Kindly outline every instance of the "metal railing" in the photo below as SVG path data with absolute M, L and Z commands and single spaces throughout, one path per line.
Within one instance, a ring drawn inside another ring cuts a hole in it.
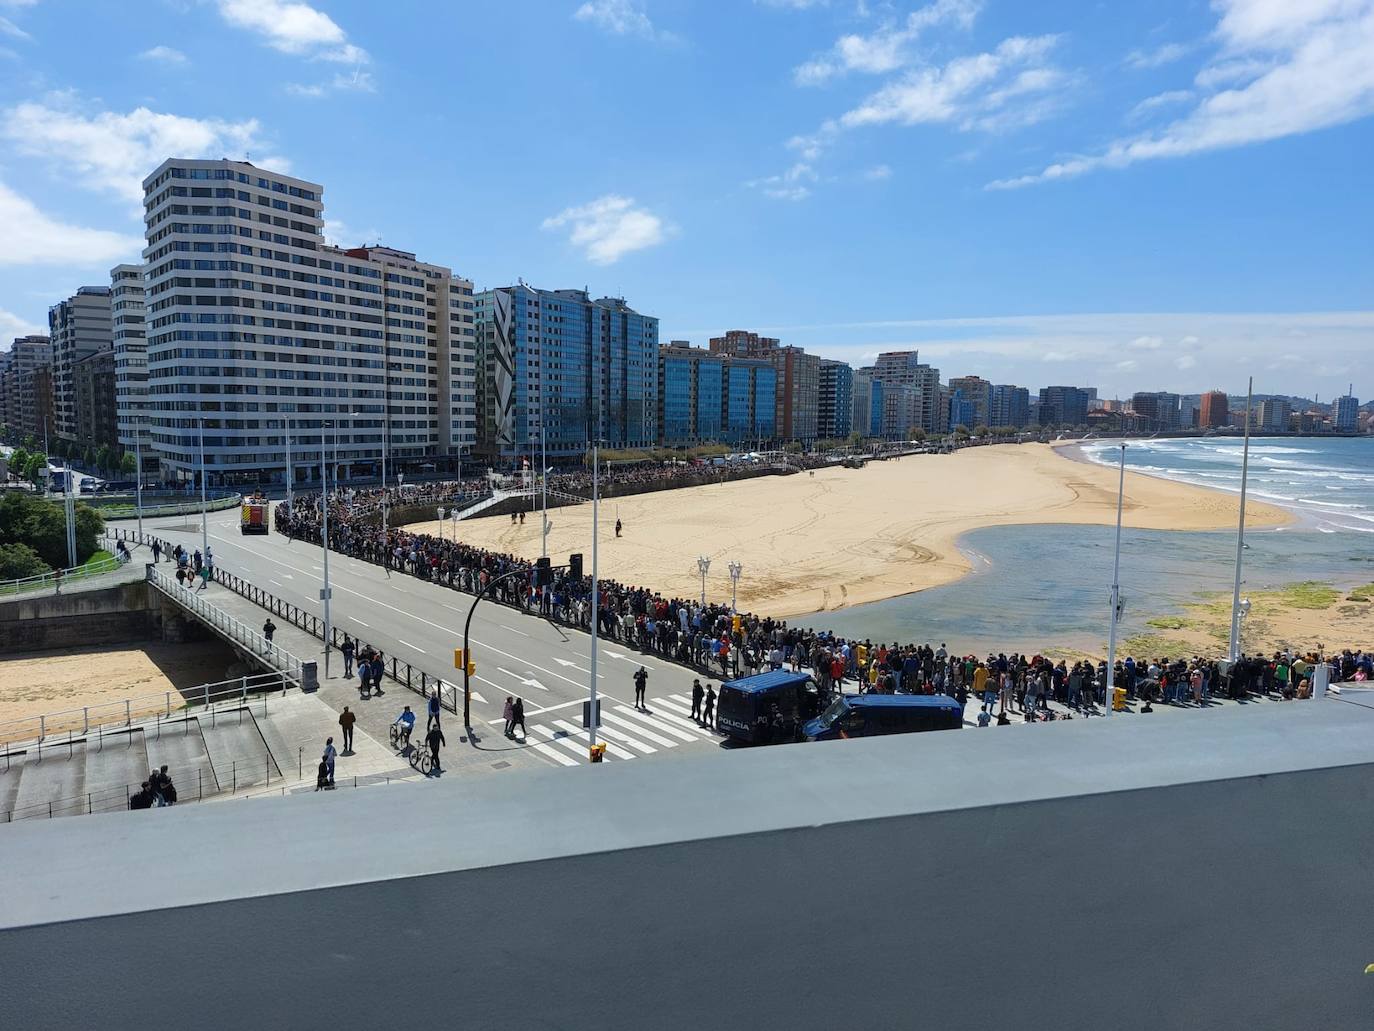
M 6 756 L 14 746 L 40 747 L 62 737 L 61 744 L 70 744 L 117 728 L 128 729 L 138 724 L 167 718 L 228 701 L 246 703 L 249 695 L 270 691 L 285 691 L 292 683 L 281 673 L 266 673 L 187 688 L 29 716 L 0 723 L 0 746 L 6 746 Z
M 302 682 L 302 660 L 269 640 L 263 635 L 207 601 L 196 592 L 176 583 L 175 579 L 159 571 L 155 565 L 149 564 L 147 568 L 147 581 L 181 606 L 198 616 L 200 620 L 234 643 L 240 645 L 278 670 L 298 685 Z M 212 573 L 218 573 L 219 569 L 212 569 Z
M 242 578 L 217 566 L 212 568 L 212 576 L 216 583 L 224 586 L 274 615 L 309 633 L 314 637 L 324 640 L 324 623 L 323 619 L 275 596 Z M 456 714 L 460 709 L 461 688 L 393 656 L 384 662 L 386 675 L 399 684 L 427 698 L 436 688 L 440 692 L 441 707 Z M 365 638 L 358 632 L 350 633 L 340 626 L 337 616 L 331 628 L 330 645 L 337 649 L 345 638 L 351 638 L 356 642 Z
M 122 563 L 113 555 L 86 565 L 58 570 L 34 576 L 12 580 L 0 581 L 0 597 L 12 594 L 31 593 L 51 589 L 60 594 L 63 584 L 77 583 L 118 569 Z
M 138 516 L 136 496 L 130 493 L 117 495 L 98 495 L 102 501 L 114 501 L 112 504 L 90 504 L 104 519 L 132 519 Z M 199 513 L 202 507 L 199 496 L 195 495 L 192 500 L 165 504 L 143 505 L 142 510 L 143 518 L 151 518 L 175 515 L 187 515 Z M 242 494 L 235 492 L 221 492 L 216 496 L 209 497 L 205 506 L 207 511 L 218 511 L 231 509 L 242 505 Z

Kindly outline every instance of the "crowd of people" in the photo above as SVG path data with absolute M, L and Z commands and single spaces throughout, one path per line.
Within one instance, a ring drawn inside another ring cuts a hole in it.
M 595 617 L 600 636 L 722 678 L 782 668 L 810 670 L 823 694 L 833 690 L 949 694 L 965 702 L 971 694 L 990 718 L 1018 714 L 1025 720 L 1044 719 L 1052 710 L 1091 713 L 1107 705 L 1107 662 L 1073 661 L 1026 654 L 955 655 L 942 645 L 859 640 L 691 599 L 665 597 L 651 588 L 602 578 Z M 556 571 L 552 585 L 536 585 L 533 563 L 522 558 L 391 526 L 385 532 L 341 503 L 331 504 L 330 547 L 344 554 L 473 595 L 490 586 L 490 599 L 588 630 L 591 620 L 590 579 Z M 1112 680 L 1129 702 L 1203 705 L 1218 696 L 1241 697 L 1254 692 L 1294 698 L 1309 695 L 1316 656 L 1278 653 L 1270 657 L 1247 655 L 1226 671 L 1209 657 L 1126 657 L 1116 662 Z M 320 542 L 319 508 L 298 505 L 295 513 L 279 512 L 278 529 L 294 539 Z M 1352 650 L 1329 661 L 1331 682 L 1371 677 L 1371 655 Z
M 170 806 L 177 802 L 177 791 L 169 774 L 167 765 L 162 765 L 159 770 L 151 771 L 148 779 L 142 782 L 140 790 L 131 795 L 128 802 L 129 809 L 134 810 Z

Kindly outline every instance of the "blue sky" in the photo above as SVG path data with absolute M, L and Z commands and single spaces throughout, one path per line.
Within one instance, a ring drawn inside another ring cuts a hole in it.
M 1250 372 L 1259 391 L 1335 394 L 1350 380 L 1374 395 L 1373 235 L 1374 0 L 1157 0 L 1147 3 L 824 0 L 560 0 L 434 3 L 261 0 L 0 0 L 0 339 L 44 324 L 47 305 L 139 253 L 139 180 L 165 156 L 244 157 L 324 184 L 330 236 L 338 243 L 384 242 L 451 266 L 484 288 L 523 278 L 542 287 L 587 286 L 661 317 L 663 336 L 700 342 L 726 328 L 768 329 L 811 350 L 864 364 L 880 349 L 917 347 L 948 376 L 978 373 L 1003 383 L 1094 383 L 1108 396 L 1140 389 L 1242 389 Z

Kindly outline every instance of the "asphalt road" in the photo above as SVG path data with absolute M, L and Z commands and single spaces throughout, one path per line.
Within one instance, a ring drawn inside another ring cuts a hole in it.
M 525 700 L 529 750 L 558 766 L 586 762 L 587 742 L 581 727 L 582 704 L 589 694 L 591 636 L 485 600 L 473 615 L 469 640 L 478 669 L 473 682 L 472 723 L 502 732 L 502 709 L 507 695 Z M 345 632 L 450 683 L 462 682 L 452 663 L 454 650 L 463 646 L 463 626 L 474 597 L 330 552 L 331 622 Z M 612 642 L 598 641 L 596 674 L 603 718 L 598 737 L 608 743 L 607 761 L 688 753 L 719 746 L 721 738 L 689 719 L 692 680 L 699 675 Z M 232 510 L 209 514 L 209 540 L 217 567 L 242 577 L 282 599 L 321 615 L 322 549 L 277 534 L 246 536 L 239 532 L 239 514 Z M 199 518 L 169 517 L 145 521 L 145 531 L 193 549 L 202 547 Z M 634 712 L 632 675 L 642 664 L 649 672 L 647 713 Z M 326 693 L 344 685 L 342 657 L 336 651 L 331 658 Z

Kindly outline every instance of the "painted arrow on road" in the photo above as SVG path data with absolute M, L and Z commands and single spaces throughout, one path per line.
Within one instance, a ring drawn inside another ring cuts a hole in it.
M 522 676 L 499 666 L 496 668 L 501 672 L 521 683 L 523 686 L 534 687 L 541 690 L 548 691 L 547 687 L 531 676 Z
M 603 649 L 603 654 L 615 659 L 619 659 L 628 661 L 632 661 L 624 654 L 609 650 L 610 649 Z
M 588 669 L 582 667 L 571 661 L 555 657 L 554 660 L 561 665 L 573 668 L 585 673 L 591 673 Z M 603 674 L 596 674 L 598 679 L 604 679 Z

